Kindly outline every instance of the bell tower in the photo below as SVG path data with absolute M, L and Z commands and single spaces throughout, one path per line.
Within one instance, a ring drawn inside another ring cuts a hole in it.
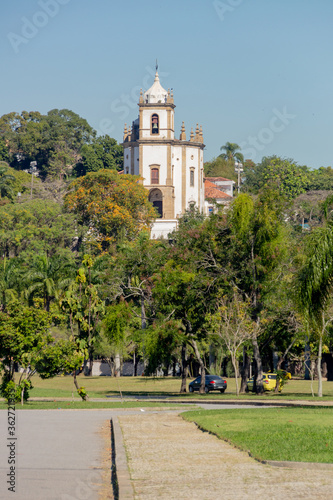
M 196 135 L 192 131 L 190 139 L 186 141 L 186 135 L 184 121 L 182 126 L 179 140 L 175 139 L 174 122 L 174 116 L 175 104 L 172 90 L 165 90 L 160 83 L 157 64 L 153 85 L 146 92 L 140 91 L 139 104 L 139 115 L 129 128 L 125 123 L 123 146 L 124 146 L 124 174 L 139 175 L 143 184 L 148 191 L 149 199 L 156 209 L 159 215 L 154 224 L 152 231 L 152 236 L 157 237 L 162 235 L 166 237 L 177 225 L 178 218 L 190 205 L 194 204 L 202 211 L 204 202 L 203 169 L 203 152 L 204 148 L 202 130 L 196 127 Z

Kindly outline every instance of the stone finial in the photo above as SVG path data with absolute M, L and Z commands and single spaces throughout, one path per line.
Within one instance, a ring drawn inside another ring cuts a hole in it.
M 140 92 L 140 94 L 139 103 L 143 103 L 144 101 L 143 96 L 143 92 L 141 87 Z
M 198 122 L 196 126 L 195 141 L 198 142 L 200 141 L 199 132 L 199 127 Z
M 202 125 L 200 125 L 200 129 L 199 134 L 200 142 L 203 143 L 203 134 Z
M 128 135 L 127 125 L 125 122 L 124 130 L 124 134 L 123 138 L 124 142 L 126 140 Z
M 194 140 L 194 138 L 193 127 L 191 127 L 190 141 L 193 142 Z
M 180 138 L 180 140 L 182 140 L 186 141 L 186 135 L 184 121 L 182 123 Z

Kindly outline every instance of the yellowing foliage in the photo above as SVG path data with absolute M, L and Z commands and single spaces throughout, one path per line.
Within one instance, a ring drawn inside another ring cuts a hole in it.
M 131 240 L 144 228 L 149 229 L 152 221 L 156 216 L 155 210 L 148 200 L 147 191 L 139 182 L 139 177 L 130 175 L 120 175 L 115 171 L 103 169 L 97 172 L 91 173 L 74 181 L 71 185 L 65 199 L 65 206 L 69 212 L 77 214 L 79 223 L 87 225 L 90 229 L 89 234 L 90 241 L 101 250 L 119 238 L 120 234 Z

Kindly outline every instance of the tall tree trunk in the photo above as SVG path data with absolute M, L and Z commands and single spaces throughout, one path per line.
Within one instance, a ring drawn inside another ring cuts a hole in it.
M 318 397 L 322 397 L 323 396 L 322 387 L 322 373 L 321 369 L 322 353 L 323 336 L 323 332 L 321 332 L 319 342 L 318 357 L 317 361 L 318 381 Z
M 93 366 L 93 355 L 91 351 L 92 351 L 91 346 L 89 348 L 89 354 L 88 371 L 88 376 L 92 376 Z
M 239 387 L 238 378 L 239 376 L 238 363 L 235 355 L 231 353 L 231 359 L 235 374 L 236 391 L 236 395 L 239 396 Z
M 214 351 L 214 346 L 211 344 L 210 343 L 209 350 L 209 372 L 212 373 L 212 372 L 216 366 L 216 357 Z
M 144 330 L 145 330 L 147 326 L 145 310 L 145 305 L 144 296 L 145 295 L 141 294 L 141 329 Z M 143 336 L 143 359 L 144 369 L 144 373 L 146 372 L 146 368 L 147 364 L 145 353 L 145 339 Z
M 247 388 L 247 379 L 249 378 L 249 374 L 250 364 L 251 360 L 247 353 L 247 349 L 244 345 L 243 350 L 243 362 L 241 368 L 241 380 L 240 393 L 245 393 Z
M 181 364 L 182 362 L 181 371 L 181 384 L 180 393 L 186 393 L 186 389 L 187 369 L 186 350 L 186 344 L 184 343 L 182 344 L 181 353 Z
M 305 372 L 304 379 L 306 380 L 310 380 L 311 377 L 310 372 L 311 368 L 310 349 L 308 342 L 308 337 L 306 337 L 306 343 L 304 349 L 304 356 Z
M 120 377 L 121 373 L 121 362 L 120 355 L 121 354 L 117 353 L 115 355 L 115 375 L 116 377 Z
M 201 394 L 205 393 L 205 368 L 204 363 L 200 354 L 197 344 L 195 340 L 193 340 L 192 343 L 193 348 L 195 352 L 195 354 L 199 362 L 200 368 L 201 379 L 201 383 L 199 391 Z
M 258 394 L 262 394 L 264 393 L 263 384 L 263 375 L 262 362 L 258 345 L 257 338 L 256 338 L 252 340 L 253 350 L 253 355 L 256 362 L 256 374 L 254 378 L 255 388 L 255 392 Z
M 77 390 L 77 391 L 79 395 L 79 387 L 76 376 L 76 371 L 74 371 L 73 376 L 74 380 L 74 384 Z M 87 400 L 87 396 L 85 395 L 86 396 L 81 396 L 81 398 L 85 401 Z

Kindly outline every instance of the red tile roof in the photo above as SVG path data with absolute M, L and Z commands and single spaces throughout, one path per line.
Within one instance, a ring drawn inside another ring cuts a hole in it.
M 234 183 L 236 182 L 229 179 L 221 177 L 207 177 L 204 179 L 206 179 L 212 182 L 223 181 L 228 181 Z
M 218 199 L 232 199 L 232 196 L 229 195 L 225 193 L 221 190 L 212 182 L 211 182 L 206 178 L 204 182 L 205 192 L 205 199 L 209 198 Z

